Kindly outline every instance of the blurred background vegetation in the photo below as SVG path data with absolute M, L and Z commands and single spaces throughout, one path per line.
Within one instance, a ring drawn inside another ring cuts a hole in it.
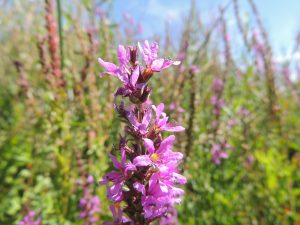
M 247 1 L 254 16 L 252 23 L 245 24 L 241 19 L 239 0 L 233 0 L 220 6 L 218 15 L 208 23 L 203 23 L 194 1 L 188 14 L 181 18 L 180 36 L 175 42 L 167 26 L 163 35 L 153 35 L 146 38 L 160 42 L 160 55 L 182 60 L 182 65 L 153 76 L 151 83 L 153 90 L 153 104 L 166 103 L 172 120 L 182 123 L 187 132 L 179 135 L 176 150 L 183 152 L 186 157 L 181 168 L 188 181 L 185 187 L 186 194 L 182 203 L 178 208 L 179 224 L 300 224 L 300 62 L 290 60 L 280 64 L 275 61 L 268 35 L 254 1 Z M 134 45 L 141 40 L 141 26 L 127 13 L 121 23 L 117 23 L 110 14 L 114 1 L 75 0 L 65 5 L 60 1 L 22 1 L 1 1 L 0 18 L 1 23 L 0 44 L 0 192 L 0 225 L 17 224 L 30 208 L 34 210 L 42 217 L 42 224 L 84 224 L 79 218 L 78 202 L 82 195 L 82 180 L 89 174 L 95 176 L 95 183 L 92 187 L 93 191 L 101 200 L 102 211 L 99 215 L 99 224 L 111 217 L 108 208 L 109 204 L 104 187 L 96 184 L 111 165 L 107 154 L 117 142 L 122 126 L 113 108 L 114 92 L 119 85 L 117 81 L 108 77 L 98 78 L 102 69 L 97 63 L 97 58 L 101 56 L 108 61 L 117 61 L 116 50 L 119 43 Z M 220 97 L 226 102 L 218 117 L 213 113 L 214 107 L 211 103 L 211 98 L 214 94 L 212 83 L 216 77 L 225 83 Z M 230 8 L 232 10 L 243 45 L 238 47 L 231 39 L 225 15 Z M 214 144 L 226 144 L 229 157 L 217 165 L 212 162 L 211 148 Z M 300 36 L 296 36 L 294 52 L 299 52 Z

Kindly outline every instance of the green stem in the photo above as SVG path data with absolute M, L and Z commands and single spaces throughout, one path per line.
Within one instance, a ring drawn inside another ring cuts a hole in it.
M 63 45 L 63 34 L 62 21 L 62 17 L 61 2 L 60 0 L 56 0 L 57 6 L 58 22 L 59 39 L 60 51 L 61 69 L 62 71 L 64 66 L 64 62 Z

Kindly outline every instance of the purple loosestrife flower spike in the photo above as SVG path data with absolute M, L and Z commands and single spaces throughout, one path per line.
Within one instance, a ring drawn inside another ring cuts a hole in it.
M 186 179 L 183 175 L 179 174 L 178 166 L 183 157 L 182 153 L 172 151 L 175 140 L 174 134 L 163 139 L 162 131 L 175 132 L 179 132 L 185 129 L 176 123 L 170 122 L 168 117 L 164 111 L 164 104 L 152 105 L 149 96 L 151 92 L 148 83 L 154 72 L 158 72 L 173 65 L 178 65 L 180 62 L 168 59 L 158 58 L 158 44 L 145 41 L 141 44 L 138 44 L 140 52 L 146 65 L 143 65 L 138 62 L 137 48 L 130 46 L 126 48 L 120 45 L 118 49 L 119 66 L 99 59 L 99 63 L 105 68 L 107 74 L 118 77 L 122 84 L 114 95 L 129 99 L 130 104 L 126 106 L 122 100 L 119 105 L 115 103 L 115 108 L 121 118 L 126 122 L 125 131 L 125 136 L 121 137 L 118 149 L 118 153 L 109 153 L 114 169 L 103 176 L 100 184 L 107 186 L 107 196 L 113 203 L 110 208 L 113 215 L 113 222 L 103 223 L 107 225 L 120 224 L 148 224 L 165 216 L 170 214 L 173 206 L 181 202 L 181 198 L 185 191 L 177 186 L 186 183 Z
M 100 201 L 97 195 L 92 195 L 90 188 L 90 185 L 94 183 L 94 179 L 93 176 L 89 175 L 86 179 L 85 186 L 84 184 L 83 191 L 83 196 L 80 200 L 79 204 L 79 208 L 81 209 L 80 215 L 80 219 L 84 220 L 84 225 L 90 225 L 97 224 L 97 223 L 99 219 L 98 215 L 101 211 L 100 206 Z
M 41 224 L 41 220 L 40 218 L 36 218 L 36 213 L 32 210 L 30 210 L 27 214 L 19 223 L 19 225 L 39 225 Z

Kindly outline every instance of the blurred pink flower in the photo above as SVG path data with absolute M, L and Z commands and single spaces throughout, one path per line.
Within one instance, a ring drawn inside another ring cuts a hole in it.
M 223 80 L 219 78 L 215 78 L 213 81 L 212 86 L 212 90 L 217 93 L 221 92 L 223 90 L 224 86 L 224 82 Z
M 41 219 L 40 217 L 36 218 L 36 214 L 35 211 L 31 210 L 27 213 L 27 214 L 19 223 L 19 225 L 40 225 L 41 223 Z
M 226 159 L 228 158 L 228 154 L 223 150 L 222 151 L 222 146 L 219 144 L 214 144 L 211 149 L 212 158 L 212 162 L 217 165 L 219 165 L 221 163 L 221 159 Z

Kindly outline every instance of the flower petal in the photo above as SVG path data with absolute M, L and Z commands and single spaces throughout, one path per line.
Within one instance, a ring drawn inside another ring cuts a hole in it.
M 140 155 L 142 156 L 138 156 L 133 160 L 133 164 L 137 166 L 147 166 L 151 164 L 152 162 L 149 156 L 147 155 Z
M 128 60 L 128 55 L 126 50 L 124 46 L 123 45 L 119 45 L 118 48 L 118 59 L 120 64 L 123 65 L 128 64 L 126 63 L 130 60 Z
M 173 176 L 175 180 L 175 182 L 182 184 L 185 184 L 187 181 L 186 177 L 183 176 L 183 175 L 173 172 Z
M 133 125 L 134 127 L 138 127 L 139 125 L 139 124 L 133 112 L 129 112 L 128 116 L 127 117 L 128 119 L 132 126 Z
M 181 126 L 175 126 L 171 123 L 167 123 L 164 127 L 163 130 L 173 132 L 181 132 L 185 130 L 185 128 Z
M 164 182 L 160 181 L 159 181 L 159 187 L 161 191 L 161 192 L 166 193 L 170 192 L 169 191 L 168 187 Z
M 122 168 L 122 164 L 118 161 L 116 157 L 110 153 L 109 154 L 109 155 L 112 161 L 115 168 L 120 169 Z
M 145 40 L 142 46 L 139 42 L 138 45 L 139 49 L 141 53 L 146 64 L 150 66 L 155 59 L 157 58 L 158 48 L 158 44 L 155 42 L 154 42 L 150 45 L 148 41 L 146 40 Z
M 122 200 L 123 199 L 122 188 L 122 183 L 115 183 L 115 184 L 108 188 L 107 190 L 108 198 L 113 201 L 116 201 L 117 202 Z
M 142 124 L 147 128 L 150 122 L 152 116 L 151 111 L 150 109 L 147 109 L 143 117 Z
M 135 182 L 133 185 L 133 186 L 136 190 L 140 192 L 144 195 L 145 195 L 145 186 L 142 184 L 138 182 Z
M 108 62 L 105 61 L 100 58 L 98 58 L 98 62 L 106 69 L 106 72 L 104 72 L 113 76 L 117 76 L 119 69 L 115 64 Z
M 132 86 L 135 86 L 140 74 L 140 71 L 138 65 L 134 70 L 130 78 L 130 82 Z
M 169 151 L 165 153 L 164 157 L 167 161 L 171 162 L 175 162 L 176 163 L 182 159 L 183 158 L 183 154 L 180 152 L 175 152 Z
M 173 135 L 172 135 L 168 137 L 162 141 L 158 149 L 157 148 L 157 153 L 160 154 L 169 150 L 170 150 L 175 140 L 175 136 Z
M 227 153 L 223 151 L 221 151 L 219 157 L 220 155 L 220 159 L 221 158 L 227 159 L 229 157 Z
M 147 138 L 144 138 L 144 142 L 145 146 L 150 154 L 153 154 L 155 150 L 154 144 L 153 141 Z
M 164 108 L 165 107 L 163 103 L 161 103 L 156 107 L 154 104 L 152 107 L 154 110 L 156 114 L 156 118 L 159 119 L 163 112 Z
M 161 59 L 157 59 L 152 62 L 151 66 L 151 70 L 155 72 L 160 72 L 162 69 L 164 65 L 165 61 L 163 58 L 159 58 Z
M 161 68 L 161 70 L 165 69 L 169 67 L 174 64 L 174 61 L 170 60 L 166 60 L 168 59 L 164 60 L 164 62 Z
M 136 171 L 137 170 L 135 165 L 131 163 L 128 163 L 125 167 L 125 168 L 124 172 L 127 177 L 129 171 Z

